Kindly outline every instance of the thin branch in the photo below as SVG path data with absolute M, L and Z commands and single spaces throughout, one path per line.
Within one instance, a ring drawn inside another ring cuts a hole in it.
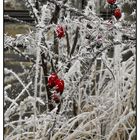
M 77 26 L 75 35 L 73 45 L 70 53 L 70 57 L 71 57 L 75 50 L 77 44 L 79 32 L 79 27 Z
M 24 24 L 32 26 L 34 25 L 28 22 L 26 22 L 22 20 L 20 20 L 16 18 L 11 17 L 8 15 L 4 15 L 4 19 L 6 20 L 7 19 L 13 22 L 13 21 L 17 22 L 21 24 Z
M 59 53 L 59 44 L 56 33 L 54 30 L 54 42 L 53 46 L 54 44 L 53 48 L 53 52 L 57 55 L 58 55 L 58 57 L 56 57 L 55 65 L 57 65 L 58 61 Z
M 136 40 L 136 38 L 125 34 L 122 35 L 122 40 Z
M 59 17 L 60 8 L 57 4 L 55 7 L 55 10 L 51 19 L 49 23 L 50 24 L 55 23 L 56 24 Z
M 39 4 L 38 0 L 36 0 L 35 3 L 35 7 L 39 12 Z
M 69 6 L 65 4 L 61 4 L 61 3 L 54 0 L 48 0 L 49 2 L 54 4 L 60 7 L 61 8 L 67 9 L 65 10 L 75 13 L 77 16 L 81 16 L 85 18 L 86 20 L 90 20 L 91 22 L 92 18 L 89 17 L 77 10 L 77 9 L 69 7 Z
M 110 48 L 111 46 L 112 48 L 112 44 L 108 46 L 107 46 L 103 48 L 102 48 L 96 52 L 95 53 L 94 57 L 92 58 L 86 70 L 84 75 L 82 76 L 77 84 L 74 89 L 74 91 L 78 88 L 80 83 L 82 82 L 86 75 L 90 70 L 92 66 L 92 64 L 101 53 L 105 51 L 105 50 Z
M 66 30 L 65 32 L 67 44 L 67 53 L 68 57 L 70 53 L 70 45 L 69 40 L 69 36 Z
M 51 137 L 51 133 L 53 130 L 56 124 L 56 116 L 55 116 L 55 120 L 54 121 L 52 127 L 49 129 L 49 131 L 47 132 L 47 134 L 45 134 L 45 137 L 47 138 L 47 140 L 50 140 L 50 137 Z M 56 114 L 55 114 L 56 115 Z
M 51 58 L 51 63 L 53 73 L 54 72 L 56 72 L 54 67 L 53 60 Z
M 48 87 L 48 77 L 47 76 L 48 72 L 47 63 L 45 63 L 44 59 L 45 61 L 45 54 L 43 53 L 41 54 L 42 66 L 43 70 L 45 79 L 45 85 L 47 93 L 48 103 L 49 112 L 50 111 L 54 108 L 52 103 L 51 100 L 51 93 Z
M 35 10 L 39 11 L 34 7 L 33 7 L 31 3 L 30 4 L 29 0 L 26 0 L 26 1 L 29 6 L 34 17 L 36 22 L 39 23 L 39 18 L 37 14 L 36 15 L 37 12 L 33 10 Z
M 129 136 L 129 140 L 132 140 L 133 136 L 136 135 L 136 126 L 131 132 Z
M 112 71 L 107 65 L 103 59 L 101 57 L 101 59 L 103 63 L 110 72 L 114 80 L 115 80 L 115 77 Z
M 14 45 L 13 46 L 9 45 L 8 44 L 8 48 L 10 48 L 10 49 L 15 51 L 16 52 L 20 55 L 22 56 L 27 60 L 35 64 L 36 63 L 33 58 L 31 58 L 27 55 L 22 53 L 20 50 L 15 47 L 13 47 Z

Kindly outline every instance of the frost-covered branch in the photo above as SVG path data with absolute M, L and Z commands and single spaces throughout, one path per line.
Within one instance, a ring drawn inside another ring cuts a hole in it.
M 7 19 L 11 21 L 12 22 L 17 22 L 21 24 L 24 24 L 32 26 L 34 25 L 28 22 L 23 21 L 16 18 L 11 17 L 8 15 L 4 15 L 4 19 Z
M 61 4 L 61 3 L 54 0 L 47 0 L 50 2 L 60 7 L 61 8 L 67 9 L 66 10 L 74 13 L 78 16 L 82 16 L 83 17 L 87 20 L 91 20 L 93 19 L 89 17 L 84 14 L 76 9 L 68 6 L 69 5 L 63 4 Z
M 16 46 L 13 42 L 13 44 L 8 46 L 8 48 L 9 48 L 14 51 L 16 52 L 21 56 L 22 56 L 27 60 L 35 64 L 36 63 L 33 58 L 31 58 L 27 55 L 22 52 L 16 47 L 14 46 Z
M 8 79 L 17 79 L 16 84 L 12 83 L 5 83 L 6 86 L 4 90 L 5 100 L 4 104 L 5 110 L 5 140 L 20 139 L 46 140 L 47 138 L 51 140 L 61 139 L 65 140 L 78 139 L 84 139 L 88 140 L 93 139 L 99 140 L 104 139 L 114 140 L 114 138 L 127 140 L 135 138 L 136 108 L 135 66 L 136 54 L 135 30 L 136 24 L 135 22 L 129 22 L 125 21 L 125 14 L 121 13 L 123 17 L 117 20 L 113 14 L 110 20 L 104 20 L 97 16 L 96 12 L 99 0 L 89 0 L 82 11 L 78 10 L 71 5 L 70 1 L 64 0 L 45 0 L 27 0 L 27 6 L 33 14 L 36 20 L 35 24 L 27 34 L 23 35 L 16 35 L 15 38 L 5 35 L 5 49 L 9 49 L 14 50 L 13 52 L 18 54 L 34 64 L 34 68 L 29 71 L 23 66 L 24 73 L 20 74 L 6 68 L 4 70 L 6 76 L 5 81 Z M 51 81 L 53 81 L 51 86 L 50 78 L 53 72 L 56 77 Z M 120 1 L 116 3 L 120 9 L 123 3 Z M 19 45 L 24 47 L 20 50 L 24 50 L 25 54 L 17 48 Z M 23 74 L 28 74 L 28 77 L 19 78 Z M 60 91 L 59 86 L 62 86 Z M 27 95 L 23 94 L 27 92 Z

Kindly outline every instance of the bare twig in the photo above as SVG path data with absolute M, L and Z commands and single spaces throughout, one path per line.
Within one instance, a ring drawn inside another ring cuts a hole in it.
M 79 26 L 78 28 L 77 26 L 76 31 L 73 44 L 70 54 L 70 58 L 71 57 L 75 50 L 77 44 L 79 32 Z

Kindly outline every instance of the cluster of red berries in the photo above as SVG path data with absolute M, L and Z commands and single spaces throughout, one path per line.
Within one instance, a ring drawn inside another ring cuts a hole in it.
M 64 32 L 64 28 L 62 26 L 58 25 L 56 29 L 56 33 L 57 37 L 61 39 L 61 38 L 65 36 Z
M 117 8 L 119 7 L 115 4 L 116 2 L 116 0 L 107 0 L 107 1 L 110 5 L 111 10 L 116 19 L 119 20 L 121 17 L 122 16 L 120 8 Z
M 53 94 L 52 95 L 52 99 L 57 103 L 61 102 L 60 101 L 60 97 L 63 92 L 64 88 L 64 81 L 60 79 L 59 78 L 57 74 L 56 73 L 52 73 L 48 78 L 48 86 L 51 90 L 53 88 L 55 90 Z

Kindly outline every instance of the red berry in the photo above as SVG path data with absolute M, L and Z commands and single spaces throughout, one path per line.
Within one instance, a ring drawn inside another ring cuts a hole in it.
M 115 0 L 107 0 L 108 3 L 112 5 L 113 4 L 117 1 Z
M 59 103 L 60 101 L 60 97 L 57 93 L 53 93 L 52 98 L 55 102 L 55 103 Z
M 57 36 L 57 37 L 61 38 L 64 37 L 64 30 L 62 26 L 57 26 L 56 32 Z
M 55 82 L 55 88 L 58 93 L 59 91 L 61 95 L 64 89 L 64 81 L 60 79 L 57 79 Z
M 52 73 L 48 78 L 48 86 L 51 88 L 55 86 L 55 82 L 58 78 L 58 77 L 56 73 Z
M 121 18 L 121 14 L 122 16 L 121 11 L 119 8 L 116 8 L 114 11 L 114 15 L 118 21 L 119 18 Z

